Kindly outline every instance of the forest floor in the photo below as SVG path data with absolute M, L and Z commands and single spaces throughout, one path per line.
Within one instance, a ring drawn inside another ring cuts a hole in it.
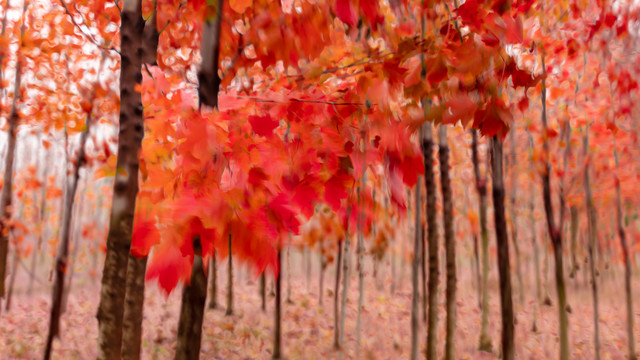
M 302 270 L 291 282 L 291 305 L 286 302 L 287 285 L 286 274 L 283 280 L 283 348 L 286 359 L 408 359 L 410 349 L 410 315 L 411 299 L 409 266 L 405 266 L 396 295 L 390 295 L 390 278 L 376 282 L 368 273 L 365 279 L 365 299 L 362 314 L 362 340 L 360 356 L 356 354 L 357 276 L 351 277 L 345 333 L 346 343 L 342 352 L 333 350 L 333 271 L 325 271 L 324 305 L 318 305 L 318 279 L 316 273 L 308 285 Z M 272 351 L 274 298 L 267 294 L 267 313 L 262 313 L 258 279 L 249 278 L 248 272 L 241 272 L 234 282 L 234 316 L 225 316 L 226 273 L 218 273 L 218 310 L 206 310 L 200 359 L 269 359 Z M 37 359 L 42 357 L 49 319 L 50 293 L 44 288 L 30 297 L 24 293 L 25 281 L 18 281 L 11 310 L 0 315 L 0 359 Z M 92 359 L 96 357 L 97 331 L 96 311 L 98 303 L 99 281 L 86 279 L 74 284 L 67 311 L 62 318 L 61 339 L 54 342 L 54 359 Z M 480 314 L 475 282 L 463 274 L 458 281 L 456 359 L 497 359 L 500 342 L 500 306 L 496 275 L 492 273 L 490 284 L 490 335 L 493 340 L 494 353 L 478 352 L 477 347 L 480 328 Z M 518 288 L 514 282 L 517 321 L 516 330 L 516 359 L 556 359 L 558 351 L 557 303 L 550 276 L 548 286 L 553 306 L 540 306 L 536 333 L 531 331 L 534 313 L 534 286 L 528 287 L 523 304 L 518 301 Z M 152 283 L 147 286 L 143 328 L 143 359 L 173 359 L 181 294 L 179 288 L 167 297 Z M 621 270 L 617 269 L 615 277 L 610 275 L 600 283 L 600 323 L 602 359 L 626 359 L 627 350 L 625 311 Z M 570 328 L 571 359 L 593 359 L 593 317 L 591 292 L 581 277 L 579 284 L 569 278 L 568 297 L 572 311 L 569 316 Z M 444 351 L 444 277 L 442 276 L 439 297 L 439 352 Z M 635 277 L 634 284 L 636 339 L 640 339 L 640 282 Z M 426 326 L 421 322 L 420 336 L 421 350 L 425 350 Z

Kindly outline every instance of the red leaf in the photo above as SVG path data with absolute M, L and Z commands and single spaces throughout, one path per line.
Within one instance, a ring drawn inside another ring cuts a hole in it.
M 325 184 L 325 200 L 331 207 L 334 211 L 338 211 L 340 207 L 341 200 L 347 197 L 347 183 L 350 178 L 346 173 L 338 173 L 330 178 Z
M 249 116 L 248 120 L 251 125 L 254 132 L 258 135 L 268 137 L 272 134 L 274 129 L 278 128 L 279 122 L 272 119 L 270 115 L 266 114 L 268 115 L 262 116 Z
M 357 22 L 357 15 L 353 7 L 353 6 L 349 0 L 336 0 L 335 7 L 335 11 L 337 16 L 341 21 L 350 26 L 355 26 Z

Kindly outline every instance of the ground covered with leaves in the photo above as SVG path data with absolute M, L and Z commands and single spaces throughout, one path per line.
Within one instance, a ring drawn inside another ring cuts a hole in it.
M 357 352 L 356 324 L 357 314 L 357 276 L 351 279 L 345 333 L 346 344 L 341 352 L 333 349 L 333 270 L 325 273 L 325 294 L 322 307 L 318 302 L 318 281 L 315 273 L 311 285 L 303 278 L 291 278 L 291 304 L 286 302 L 287 279 L 283 277 L 283 346 L 286 359 L 407 359 L 410 351 L 410 317 L 411 297 L 408 267 L 394 296 L 390 295 L 390 279 L 375 281 L 367 274 L 365 285 L 366 298 L 362 316 L 362 342 L 359 358 Z M 258 280 L 243 272 L 235 279 L 234 298 L 234 316 L 225 316 L 226 273 L 219 273 L 218 310 L 207 310 L 204 320 L 201 359 L 270 359 L 272 349 L 274 297 L 267 295 L 268 304 L 266 313 L 261 310 Z M 37 294 L 28 297 L 18 285 L 9 313 L 4 310 L 0 318 L 0 359 L 36 359 L 42 357 L 49 318 L 50 296 L 44 288 Z M 62 337 L 54 343 L 54 359 L 91 359 L 96 357 L 97 329 L 96 315 L 100 282 L 84 280 L 75 285 L 62 321 Z M 490 281 L 490 334 L 493 340 L 494 353 L 479 352 L 477 348 L 481 313 L 479 309 L 475 284 L 463 275 L 458 282 L 456 359 L 494 359 L 499 357 L 500 331 L 500 308 L 496 275 Z M 551 281 L 548 286 L 552 301 L 552 306 L 540 306 L 536 332 L 531 331 L 534 313 L 533 286 L 527 288 L 523 303 L 518 302 L 518 291 L 514 291 L 516 306 L 516 359 L 555 359 L 558 353 L 558 326 L 555 296 Z M 179 288 L 167 297 L 153 284 L 148 284 L 145 303 L 142 359 L 172 359 L 174 355 L 181 294 Z M 617 289 L 622 289 L 622 270 L 605 273 L 600 289 L 600 328 L 603 359 L 626 359 L 625 310 L 623 298 Z M 590 289 L 582 278 L 578 281 L 569 279 L 570 331 L 571 359 L 593 359 L 593 313 Z M 444 281 L 441 281 L 439 331 L 439 352 L 444 349 Z M 640 301 L 635 301 L 635 334 L 640 333 Z M 426 329 L 421 323 L 421 345 L 425 347 Z M 640 289 L 636 280 L 634 286 L 635 300 L 640 294 Z

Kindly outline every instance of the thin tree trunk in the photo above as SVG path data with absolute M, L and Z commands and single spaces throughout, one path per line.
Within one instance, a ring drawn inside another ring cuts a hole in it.
M 364 304 L 364 254 L 365 250 L 364 239 L 364 214 L 365 208 L 364 204 L 365 182 L 365 175 L 363 175 L 359 192 L 360 198 L 360 204 L 361 210 L 358 214 L 357 225 L 358 230 L 357 233 L 357 259 L 358 281 L 358 289 L 359 293 L 358 298 L 358 305 L 356 329 L 357 339 L 357 347 L 356 358 L 360 358 L 361 332 L 361 323 L 362 311 Z
M 428 299 L 429 306 L 428 313 L 427 341 L 426 356 L 428 360 L 437 360 L 437 326 L 438 320 L 437 297 L 439 275 L 438 244 L 438 233 L 436 215 L 436 188 L 434 171 L 433 166 L 433 144 L 432 126 L 429 122 L 422 126 L 422 145 L 423 161 L 425 169 L 426 203 L 428 252 L 429 260 L 429 275 L 428 286 L 429 290 Z M 427 102 L 423 102 L 424 108 Z
M 421 229 L 421 258 L 422 286 L 422 301 L 423 323 L 427 325 L 428 317 L 428 299 L 427 284 L 428 280 L 427 269 L 427 254 L 426 231 L 426 227 L 422 220 L 420 225 Z M 422 186 L 422 182 L 419 182 L 420 186 Z M 424 203 L 424 199 L 420 201 Z
M 350 215 L 351 209 L 348 207 L 346 219 L 347 218 L 345 229 L 345 239 L 343 259 L 343 280 L 342 293 L 340 315 L 340 346 L 343 346 L 345 341 L 344 330 L 346 318 L 346 312 L 348 293 L 350 276 L 350 254 L 351 240 L 349 234 L 349 227 L 348 220 Z
M 446 258 L 446 272 L 447 276 L 446 291 L 446 309 L 447 313 L 446 322 L 445 351 L 445 360 L 454 360 L 455 346 L 456 308 L 456 269 L 455 246 L 453 218 L 453 198 L 449 173 L 449 148 L 447 140 L 447 135 L 446 126 L 441 125 L 439 129 L 439 154 L 441 182 L 440 180 L 443 203 L 443 214 L 444 234 Z
M 229 251 L 228 266 L 228 272 L 227 295 L 227 304 L 225 316 L 233 315 L 233 272 L 232 249 L 232 242 L 231 235 L 229 232 L 228 239 L 228 247 Z
M 139 152 L 144 134 L 144 123 L 141 93 L 135 89 L 141 80 L 141 53 L 144 24 L 141 0 L 126 0 L 122 3 L 121 24 L 120 30 L 121 38 L 120 107 L 117 168 L 125 171 L 116 171 L 110 220 L 99 305 L 97 315 L 99 326 L 98 340 L 99 348 L 97 359 L 102 360 L 118 359 L 120 355 L 122 340 L 122 326 L 126 286 L 126 275 L 131 243 L 134 213 L 138 184 Z
M 293 304 L 293 302 L 291 299 L 291 261 L 290 257 L 291 239 L 291 234 L 289 234 L 288 242 L 286 251 L 287 263 L 287 295 L 286 303 L 289 304 Z M 284 269 L 281 269 L 281 273 L 282 271 Z
M 489 268 L 489 240 L 487 222 L 487 180 L 486 176 L 481 176 L 479 167 L 478 142 L 477 130 L 472 129 L 472 159 L 475 177 L 476 189 L 479 199 L 479 217 L 482 252 L 482 280 L 481 287 L 482 291 L 481 310 L 481 327 L 479 343 L 479 350 L 488 352 L 492 352 L 492 345 L 491 338 L 488 334 L 489 298 L 489 294 L 487 288 Z
M 627 312 L 627 332 L 628 342 L 629 360 L 635 360 L 637 359 L 635 348 L 633 300 L 631 286 L 631 277 L 632 275 L 631 264 L 625 229 L 623 223 L 623 217 L 621 200 L 620 182 L 616 175 L 615 181 L 616 191 L 616 214 L 618 233 L 623 254 L 624 259 L 625 271 L 624 280 L 625 278 L 625 293 Z M 614 156 L 617 170 L 619 167 L 619 163 L 617 149 L 614 148 Z
M 12 270 L 10 278 L 8 291 L 7 294 L 5 307 L 5 311 L 8 312 L 10 311 L 13 291 L 18 267 L 19 259 L 18 250 L 16 249 L 18 248 L 14 249 L 13 264 Z
M 82 213 L 83 205 L 85 200 L 79 196 L 77 209 L 72 213 L 72 226 L 74 230 L 72 239 L 73 241 L 73 246 L 71 259 L 69 262 L 69 280 L 67 286 L 63 289 L 63 293 L 61 309 L 61 313 L 65 313 L 67 308 L 68 298 L 70 294 L 72 286 L 75 271 L 74 270 L 75 266 L 74 265 L 77 258 L 77 254 L 79 247 L 79 241 L 80 243 L 78 227 L 80 227 L 81 223 L 79 219 Z
M 319 262 L 320 266 L 319 273 L 319 305 L 322 306 L 323 304 L 323 291 L 324 279 L 325 261 L 323 253 L 323 242 L 322 239 L 319 243 L 320 250 L 319 251 Z
M 421 211 L 421 185 L 422 179 L 418 176 L 418 182 L 415 188 L 415 209 L 414 213 L 415 217 L 414 246 L 414 254 L 412 262 L 412 296 L 411 319 L 411 351 L 410 360 L 417 360 L 419 353 L 419 342 L 418 338 L 419 330 L 419 306 L 420 290 L 419 283 L 422 246 L 422 234 Z
M 22 72 L 20 59 L 18 59 L 15 72 L 14 87 L 14 95 L 10 113 L 7 118 L 8 119 L 7 142 L 7 149 L 5 161 L 4 177 L 2 190 L 0 194 L 0 299 L 5 297 L 5 282 L 9 243 L 9 231 L 4 226 L 11 217 L 11 213 L 13 182 L 14 162 L 16 147 L 16 140 L 19 118 L 17 106 L 20 96 L 21 72 Z M 24 37 L 25 28 L 27 3 L 25 2 L 23 6 L 21 30 L 21 43 L 17 53 L 18 58 L 20 58 L 20 50 L 23 46 L 22 42 Z M 6 28 L 6 21 L 7 17 L 5 12 L 2 28 L 3 35 Z M 9 6 L 9 1 L 7 1 L 7 9 Z M 1 84 L 3 79 L 0 79 Z
M 503 181 L 503 159 L 502 142 L 495 136 L 491 138 L 492 154 L 492 192 L 494 207 L 494 214 L 498 255 L 498 263 L 500 283 L 500 291 L 502 318 L 502 358 L 506 360 L 514 360 L 514 320 L 511 279 L 510 274 L 508 237 L 507 230 L 504 201 L 505 193 Z
M 540 302 L 542 301 L 542 294 L 540 278 L 539 259 L 539 252 L 536 233 L 537 234 L 535 215 L 534 191 L 533 188 L 530 192 L 530 197 L 529 201 L 531 230 L 534 253 L 534 267 L 535 277 L 536 295 L 534 303 L 534 311 L 532 329 L 533 332 L 537 332 L 537 320 Z M 530 145 L 530 172 L 533 176 L 535 172 L 535 166 L 533 160 L 533 151 L 534 147 L 533 138 L 528 130 L 528 133 Z
M 568 360 L 569 356 L 568 331 L 568 316 L 566 310 L 566 292 L 563 272 L 564 268 L 562 254 L 562 240 L 564 209 L 564 203 L 563 184 L 561 184 L 560 197 L 560 217 L 559 223 L 556 227 L 555 219 L 551 197 L 551 187 L 550 182 L 551 170 L 551 166 L 548 159 L 549 151 L 548 137 L 546 136 L 547 128 L 546 105 L 546 84 L 543 77 L 541 98 L 542 106 L 542 113 L 541 117 L 543 129 L 543 147 L 545 158 L 545 170 L 542 177 L 543 183 L 543 194 L 545 211 L 547 222 L 549 235 L 553 245 L 554 255 L 556 286 L 558 301 L 558 312 L 560 331 L 560 351 L 559 358 L 562 360 Z M 542 58 L 542 65 L 543 73 L 546 74 L 545 58 L 543 53 Z M 565 125 L 564 131 L 568 139 L 570 138 L 570 129 Z M 565 152 L 565 172 L 566 170 L 566 161 L 568 154 L 568 141 L 567 142 L 567 152 Z
M 276 283 L 276 295 L 275 299 L 276 301 L 274 315 L 275 313 L 275 321 L 274 344 L 274 348 L 272 358 L 275 359 L 281 359 L 282 348 L 281 339 L 282 341 L 281 316 L 281 302 L 282 304 L 281 295 L 281 277 L 283 271 L 280 271 L 275 281 Z M 281 270 L 282 268 L 282 251 L 280 246 L 277 253 L 278 263 L 278 268 Z
M 516 266 L 516 271 L 518 283 L 518 295 L 520 304 L 524 304 L 524 287 L 522 277 L 520 258 L 519 243 L 518 245 L 517 230 L 518 226 L 517 221 L 516 198 L 517 191 L 518 173 L 516 162 L 517 155 L 515 134 L 517 127 L 514 125 L 510 132 L 510 150 L 511 189 L 509 198 L 510 204 L 510 215 L 512 242 L 514 246 L 514 250 Z
M 338 253 L 336 263 L 335 291 L 334 292 L 334 348 L 339 349 L 340 347 L 340 340 L 339 317 L 339 287 L 341 271 L 342 259 L 342 242 L 338 238 Z
M 599 309 L 596 274 L 594 250 L 596 245 L 596 234 L 595 230 L 596 226 L 596 221 L 595 210 L 593 207 L 592 193 L 591 192 L 590 181 L 589 150 L 589 128 L 587 127 L 585 131 L 584 144 L 584 155 L 587 160 L 585 168 L 585 179 L 586 205 L 588 220 L 589 248 L 589 256 L 591 279 L 591 284 L 594 312 L 594 335 L 595 357 L 598 360 L 600 359 L 599 319 Z
M 570 206 L 570 226 L 571 248 L 571 258 L 572 264 L 570 273 L 569 277 L 572 278 L 576 277 L 576 273 L 580 268 L 576 253 L 577 251 L 577 237 L 578 233 L 579 221 L 578 210 L 576 206 Z
M 209 309 L 216 309 L 218 305 L 217 298 L 218 287 L 217 284 L 217 250 L 214 250 L 214 254 L 212 256 L 210 261 L 211 273 L 209 283 L 210 281 L 209 288 L 209 294 L 210 298 L 209 303 Z M 264 272 L 263 274 L 260 280 L 264 280 Z M 263 296 L 263 305 L 265 300 Z
M 261 304 L 261 308 L 263 312 L 266 312 L 266 277 L 265 272 L 264 270 L 260 276 L 260 286 Z
M 33 292 L 33 288 L 36 270 L 36 261 L 38 252 L 41 250 L 42 234 L 45 223 L 43 220 L 44 216 L 47 181 L 47 175 L 49 167 L 50 157 L 49 159 L 50 152 L 48 152 L 47 160 L 44 166 L 44 170 L 42 179 L 40 204 L 34 212 L 33 222 L 37 225 L 36 242 L 31 259 L 30 272 L 33 275 L 29 277 L 29 282 L 27 291 L 27 295 L 31 296 Z M 38 150 L 42 140 L 41 132 L 38 132 L 38 139 L 36 145 L 36 153 L 37 159 L 36 170 L 39 171 L 41 167 L 40 155 Z M 37 200 L 37 189 L 34 189 L 34 205 Z
M 86 142 L 91 130 L 93 106 L 96 96 L 96 89 L 99 84 L 99 78 L 105 58 L 104 53 L 103 54 L 96 81 L 90 99 L 91 108 L 87 113 L 85 123 L 85 129 L 81 134 L 78 154 L 75 160 L 75 166 L 71 182 L 65 181 L 66 194 L 64 200 L 64 213 L 60 246 L 56 256 L 55 265 L 55 277 L 52 295 L 52 302 L 49 327 L 46 343 L 44 359 L 49 360 L 52 350 L 52 344 L 54 337 L 59 337 L 59 326 L 60 320 L 63 310 L 63 293 L 65 289 L 65 278 L 69 261 L 68 257 L 71 234 L 71 223 L 75 199 L 80 178 L 80 170 L 86 163 Z
M 478 238 L 477 234 L 473 235 L 474 259 L 474 267 L 476 282 L 478 302 L 478 307 L 481 311 L 482 307 L 482 278 L 480 270 L 479 250 L 478 243 Z
M 177 337 L 177 347 L 175 357 L 176 360 L 194 360 L 199 359 L 202 333 L 202 327 L 207 291 L 207 275 L 204 268 L 200 238 L 196 237 L 194 240 L 194 250 L 195 254 L 193 264 L 190 283 L 185 285 L 183 290 Z

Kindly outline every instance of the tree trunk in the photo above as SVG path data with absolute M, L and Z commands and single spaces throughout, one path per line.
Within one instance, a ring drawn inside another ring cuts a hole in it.
M 479 167 L 478 144 L 477 130 L 472 129 L 472 159 L 475 177 L 476 189 L 479 199 L 479 218 L 482 252 L 482 281 L 481 286 L 482 290 L 481 311 L 481 327 L 479 343 L 479 350 L 488 352 L 492 352 L 492 345 L 491 338 L 488 334 L 489 298 L 489 294 L 487 288 L 489 268 L 489 240 L 487 222 L 487 180 L 486 176 L 481 176 Z
M 600 359 L 599 318 L 597 283 L 594 252 L 596 245 L 596 218 L 593 203 L 590 184 L 590 171 L 589 160 L 587 160 L 585 171 L 585 180 L 586 204 L 588 220 L 589 246 L 589 258 L 591 278 L 591 284 L 594 312 L 594 335 L 595 357 L 598 360 Z M 586 159 L 589 155 L 588 153 L 589 145 L 589 128 L 587 128 L 585 132 L 584 145 L 584 153 Z
M 625 292 L 627 316 L 627 330 L 629 359 L 632 360 L 637 360 L 635 348 L 633 303 L 631 281 L 632 272 L 631 268 L 631 264 L 625 229 L 623 223 L 623 217 L 621 201 L 620 181 L 616 175 L 615 181 L 616 191 L 616 220 L 619 237 L 624 259 L 625 273 Z M 614 148 L 614 156 L 617 170 L 619 167 L 619 163 L 617 149 Z
M 517 219 L 516 200 L 518 176 L 517 177 L 518 171 L 516 164 L 517 155 L 515 134 L 517 127 L 514 125 L 510 132 L 510 155 L 511 189 L 509 198 L 510 206 L 510 217 L 512 241 L 514 249 L 516 268 L 516 272 L 518 283 L 518 295 L 520 304 L 524 304 L 524 288 L 521 269 L 519 245 L 517 235 Z
M 5 308 L 6 312 L 9 312 L 11 307 L 12 296 L 17 272 L 19 259 L 18 250 L 14 249 L 13 265 L 9 283 L 9 286 L 6 299 Z
M 6 228 L 6 222 L 11 219 L 11 213 L 13 186 L 14 161 L 16 148 L 16 140 L 19 118 L 17 105 L 20 98 L 21 70 L 21 61 L 18 59 L 15 72 L 14 87 L 14 96 L 10 112 L 7 118 L 8 125 L 7 136 L 7 151 L 5 161 L 4 178 L 2 190 L 0 194 L 0 299 L 5 297 L 5 283 L 7 262 L 8 258 L 9 236 L 9 232 Z M 27 3 L 25 2 L 23 6 L 21 30 L 21 43 L 17 55 L 19 59 L 20 56 L 20 50 L 23 46 L 22 42 L 24 37 L 25 28 Z M 6 28 L 6 23 L 7 15 L 4 16 L 2 28 L 3 35 Z M 7 0 L 7 7 L 10 5 Z
M 455 344 L 456 310 L 456 269 L 454 227 L 453 222 L 453 202 L 451 184 L 449 173 L 449 148 L 447 140 L 447 135 L 446 126 L 441 125 L 439 129 L 439 154 L 441 182 L 440 180 L 443 203 L 443 214 L 444 234 L 446 257 L 446 272 L 447 276 L 446 291 L 446 309 L 447 313 L 446 322 L 445 353 L 445 360 L 454 360 Z
M 85 129 L 81 134 L 78 154 L 75 160 L 75 166 L 70 184 L 65 180 L 66 194 L 64 200 L 64 214 L 62 228 L 61 240 L 55 261 L 55 277 L 52 295 L 52 302 L 49 327 L 46 343 L 44 359 L 49 360 L 52 350 L 52 344 L 54 337 L 59 337 L 59 324 L 61 315 L 63 311 L 63 293 L 65 289 L 65 278 L 69 261 L 68 257 L 71 234 L 71 223 L 73 211 L 73 207 L 80 177 L 80 170 L 86 163 L 86 142 L 91 130 L 93 106 L 96 96 L 96 89 L 99 84 L 99 78 L 105 58 L 103 54 L 99 69 L 97 74 L 98 78 L 89 99 L 92 108 L 87 112 L 87 116 L 85 122 Z M 66 169 L 67 163 L 64 164 Z
M 572 278 L 576 277 L 576 273 L 580 268 L 576 253 L 577 249 L 577 237 L 578 233 L 579 221 L 578 210 L 576 206 L 570 206 L 570 226 L 571 248 L 571 259 L 572 263 L 569 277 Z
M 31 275 L 29 279 L 29 283 L 27 292 L 27 296 L 31 296 L 33 292 L 33 287 L 36 271 L 37 255 L 41 250 L 44 227 L 46 223 L 44 220 L 46 205 L 46 200 L 47 178 L 51 160 L 51 152 L 47 152 L 47 158 L 44 164 L 44 169 L 42 177 L 42 183 L 40 191 L 40 201 L 39 206 L 34 213 L 34 221 L 37 225 L 37 238 L 31 259 L 30 271 Z M 40 167 L 40 157 L 38 153 L 38 164 L 36 168 L 38 171 Z M 42 139 L 39 135 L 37 146 L 41 144 Z M 36 200 L 35 189 L 34 191 L 34 204 Z
M 339 287 L 341 271 L 342 259 L 342 242 L 338 238 L 338 253 L 336 263 L 335 291 L 334 292 L 334 348 L 339 349 L 340 347 L 340 340 L 339 317 Z
M 425 169 L 425 184 L 426 188 L 427 236 L 429 264 L 429 276 L 428 285 L 429 289 L 428 300 L 429 305 L 428 314 L 427 342 L 426 355 L 427 360 L 437 360 L 437 347 L 436 349 L 437 335 L 438 312 L 437 305 L 437 296 L 439 275 L 438 244 L 438 233 L 436 215 L 436 188 L 434 171 L 433 166 L 433 144 L 432 126 L 429 122 L 422 126 L 422 144 L 423 161 Z M 423 108 L 426 104 L 423 101 Z
M 482 279 L 480 270 L 480 266 L 478 242 L 478 238 L 477 234 L 473 234 L 474 260 L 474 265 L 473 263 L 474 268 L 476 281 L 478 302 L 478 307 L 481 311 L 482 307 Z
M 532 242 L 534 253 L 534 268 L 535 278 L 536 294 L 534 304 L 534 311 L 532 329 L 533 332 L 537 332 L 537 321 L 539 305 L 542 300 L 542 294 L 540 278 L 539 259 L 539 252 L 536 233 L 535 206 L 534 200 L 535 194 L 533 188 L 530 193 L 529 205 L 530 213 L 529 212 L 531 226 Z M 533 176 L 535 172 L 535 165 L 533 161 L 533 152 L 534 146 L 533 139 L 530 133 L 527 130 L 530 144 L 530 172 Z
M 290 257 L 291 239 L 291 234 L 289 234 L 289 236 L 286 253 L 287 261 L 287 296 L 286 303 L 289 304 L 293 304 L 293 302 L 291 299 L 291 261 Z M 283 271 L 282 267 L 281 269 L 281 273 Z
M 123 333 L 122 356 L 122 360 L 136 360 L 140 358 L 144 297 L 147 257 L 140 258 L 130 255 L 126 281 L 126 288 L 125 303 L 123 323 Z
M 282 332 L 281 325 L 281 302 L 282 304 L 281 296 L 282 290 L 281 292 L 282 264 L 282 251 L 279 246 L 277 255 L 278 259 L 278 267 L 280 271 L 275 281 L 276 283 L 276 294 L 275 301 L 276 299 L 275 310 L 275 323 L 274 342 L 273 359 L 281 359 L 282 348 L 281 347 Z
M 427 325 L 428 317 L 428 300 L 427 283 L 428 279 L 427 270 L 427 255 L 426 248 L 427 250 L 426 235 L 426 228 L 425 224 L 421 222 L 420 226 L 421 228 L 421 252 L 420 254 L 421 258 L 422 286 L 422 298 L 423 302 L 422 306 L 423 318 L 423 322 Z M 417 183 L 422 187 L 421 182 Z M 424 199 L 420 201 L 424 203 Z
M 502 357 L 506 360 L 514 360 L 514 319 L 509 259 L 509 250 L 504 201 L 505 193 L 503 182 L 503 158 L 502 143 L 498 138 L 494 136 L 491 141 L 492 151 L 492 192 L 494 207 L 494 216 L 496 233 L 498 256 L 498 263 L 500 283 L 500 291 L 502 318 Z
M 227 295 L 227 305 L 226 309 L 225 316 L 233 315 L 233 272 L 232 249 L 232 244 L 231 233 L 228 236 L 228 247 L 229 251 L 228 266 L 228 272 Z
M 260 286 L 261 304 L 261 308 L 263 312 L 266 312 L 266 278 L 265 271 L 263 271 L 260 276 Z
M 85 199 L 79 196 L 79 202 L 77 208 L 72 214 L 73 239 L 73 246 L 69 268 L 69 280 L 67 285 L 63 292 L 62 304 L 61 309 L 61 313 L 65 313 L 67 309 L 68 299 L 72 288 L 73 280 L 75 272 L 75 266 L 74 265 L 77 260 L 77 254 L 79 247 L 80 239 L 80 235 L 81 231 L 78 231 L 82 224 L 80 220 L 81 214 L 83 214 L 83 206 Z M 86 191 L 86 184 L 85 189 Z
M 349 271 L 350 269 L 350 252 L 351 243 L 349 235 L 349 227 L 348 220 L 350 215 L 351 209 L 347 207 L 347 219 L 345 229 L 345 239 L 343 259 L 343 282 L 341 303 L 340 316 L 340 346 L 343 346 L 345 341 L 344 330 L 346 318 L 346 311 L 348 294 L 350 275 Z
M 547 222 L 549 235 L 553 245 L 554 255 L 556 287 L 558 300 L 558 311 L 560 331 L 560 351 L 559 358 L 562 360 L 568 360 L 569 356 L 568 333 L 568 318 L 566 310 L 566 292 L 563 273 L 564 269 L 562 254 L 562 236 L 564 205 L 564 200 L 563 187 L 561 184 L 560 197 L 560 221 L 556 227 L 551 195 L 551 187 L 550 182 L 551 170 L 551 166 L 548 159 L 549 151 L 548 137 L 543 135 L 543 147 L 545 157 L 544 172 L 542 177 L 543 183 L 543 194 L 545 211 Z M 541 99 L 542 103 L 542 117 L 543 134 L 547 132 L 546 103 L 546 90 L 545 81 L 543 78 Z M 546 69 L 543 54 L 542 61 L 543 73 L 546 74 Z M 565 125 L 565 131 L 571 131 Z M 566 136 L 571 136 L 568 132 Z
M 362 311 L 364 304 L 364 254 L 365 250 L 364 239 L 364 220 L 365 222 L 364 214 L 365 208 L 364 204 L 365 184 L 365 175 L 362 176 L 359 194 L 361 210 L 358 214 L 357 225 L 358 230 L 357 233 L 357 259 L 358 281 L 358 290 L 359 292 L 356 330 L 357 338 L 357 347 L 356 358 L 360 358 L 361 332 L 361 323 Z
M 126 0 L 122 3 L 121 24 L 120 30 L 121 36 L 120 108 L 117 168 L 124 171 L 116 171 L 106 253 L 97 318 L 99 323 L 98 343 L 99 349 L 97 358 L 101 360 L 119 359 L 122 341 L 122 320 L 124 308 L 126 275 L 131 243 L 134 212 L 138 187 L 139 152 L 144 134 L 144 118 L 140 92 L 135 89 L 142 79 L 141 63 L 142 34 L 144 27 L 144 21 L 142 17 L 142 0 Z
M 410 360 L 417 360 L 419 352 L 419 342 L 418 338 L 419 330 L 419 304 L 420 292 L 419 283 L 422 246 L 422 232 L 421 211 L 421 177 L 418 177 L 418 182 L 415 188 L 415 209 L 414 213 L 415 217 L 414 246 L 414 254 L 412 264 L 412 296 L 411 319 L 411 351 Z
M 209 303 L 209 309 L 216 309 L 218 305 L 217 300 L 217 288 L 218 290 L 217 283 L 217 250 L 214 250 L 214 253 L 210 261 L 211 270 L 209 290 L 209 294 L 210 298 Z M 264 272 L 261 278 L 264 279 Z M 264 297 L 263 300 L 264 303 Z
M 319 273 L 319 305 L 322 306 L 323 304 L 323 294 L 324 274 L 325 266 L 326 266 L 324 257 L 323 252 L 323 242 L 322 239 L 319 243 L 320 250 L 319 251 L 319 262 L 320 266 Z
M 207 291 L 207 276 L 204 267 L 200 240 L 197 236 L 194 240 L 194 250 L 195 254 L 193 264 L 190 283 L 185 285 L 183 290 L 177 337 L 177 347 L 175 357 L 176 360 L 192 360 L 199 359 L 202 333 L 202 327 Z

